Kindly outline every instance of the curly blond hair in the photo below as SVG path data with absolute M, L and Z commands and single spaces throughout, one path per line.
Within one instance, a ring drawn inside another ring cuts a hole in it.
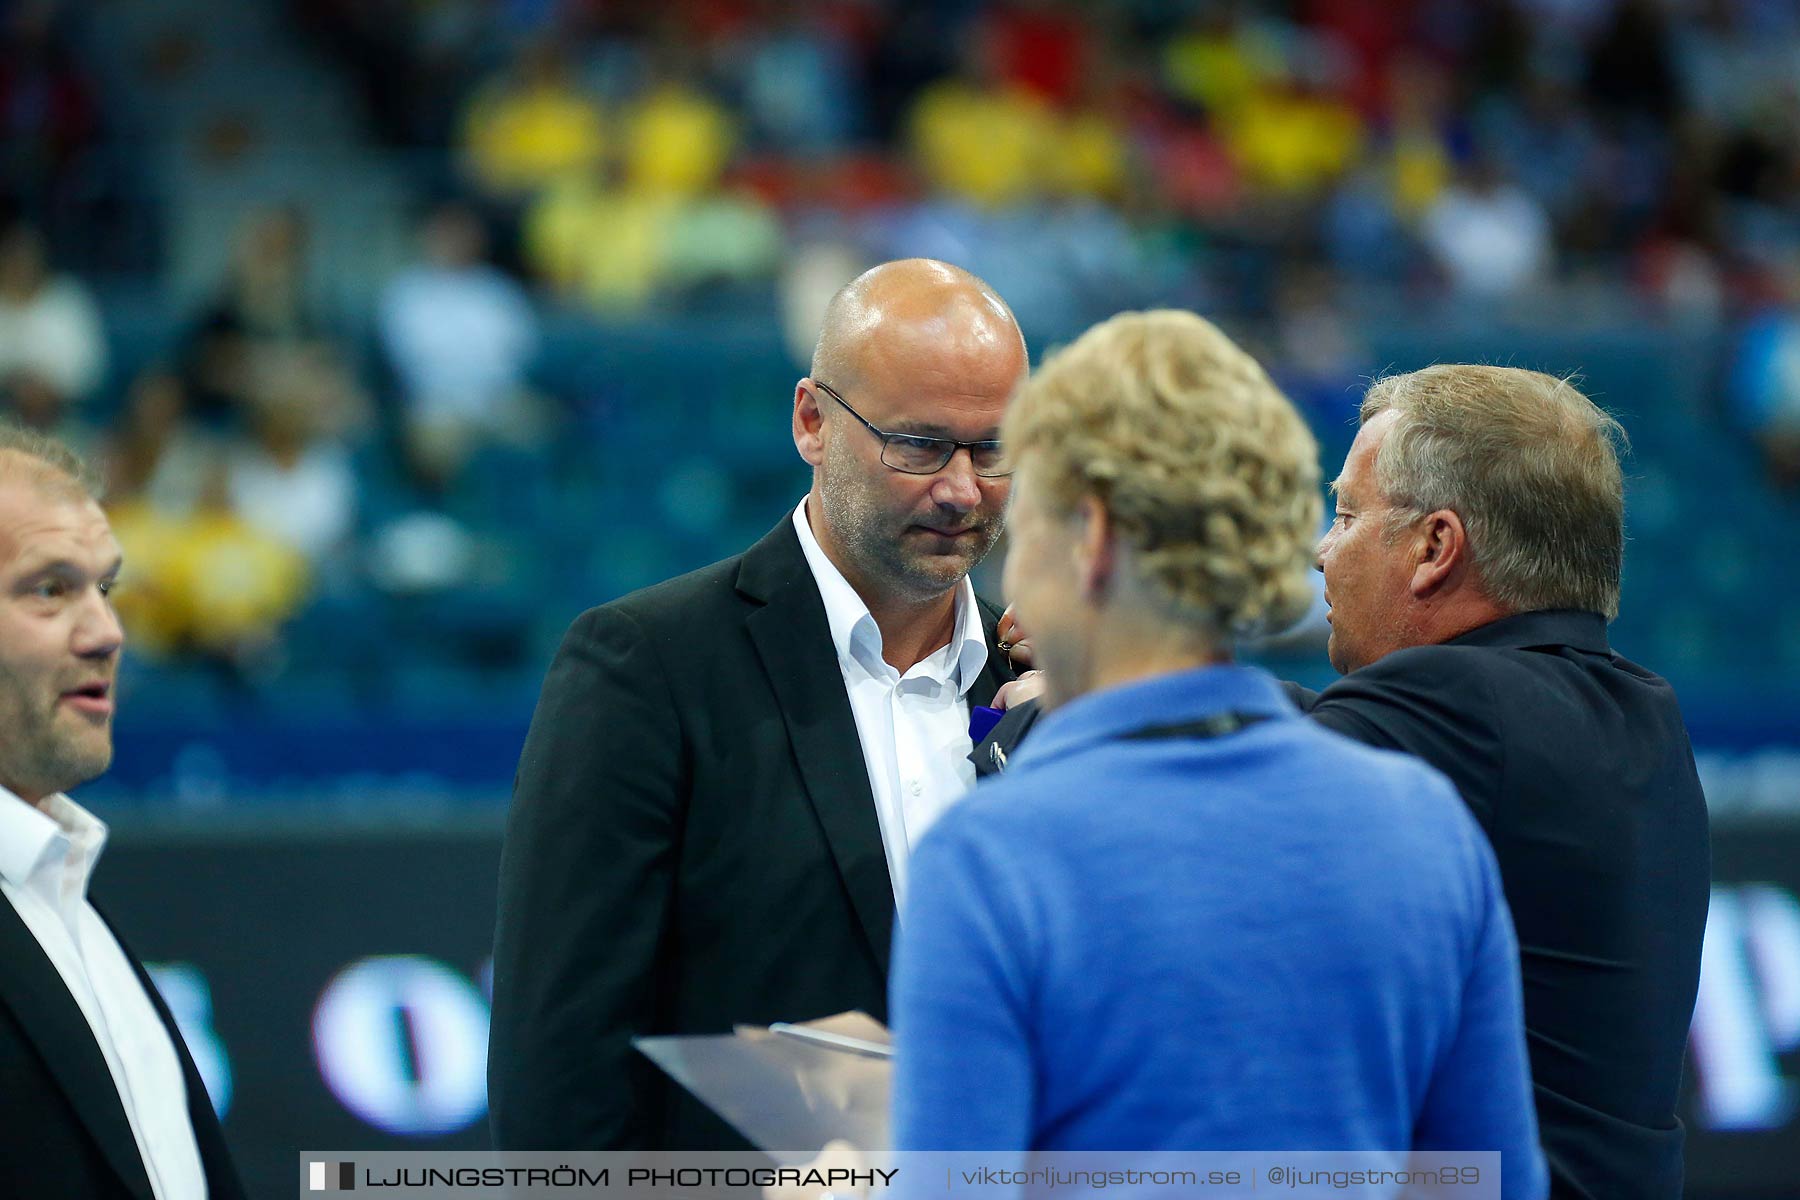
M 1007 413 L 1002 436 L 1014 463 L 1028 462 L 1042 493 L 1069 512 L 1086 496 L 1096 497 L 1141 559 L 1147 579 L 1179 618 L 1204 626 L 1215 634 L 1245 637 L 1277 632 L 1306 612 L 1313 595 L 1307 579 L 1322 514 L 1317 445 L 1303 420 L 1258 364 L 1211 323 L 1188 311 L 1163 310 L 1120 314 L 1096 326 L 1049 359 L 1021 390 Z

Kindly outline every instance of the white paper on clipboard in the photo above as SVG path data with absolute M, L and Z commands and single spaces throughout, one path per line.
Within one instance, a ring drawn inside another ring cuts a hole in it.
M 841 1140 L 871 1152 L 889 1147 L 889 1112 L 892 1071 L 890 1031 L 863 1012 L 849 1012 L 813 1021 L 764 1027 L 740 1025 L 733 1034 L 633 1038 L 633 1045 L 759 1148 L 785 1166 L 806 1162 L 830 1141 Z

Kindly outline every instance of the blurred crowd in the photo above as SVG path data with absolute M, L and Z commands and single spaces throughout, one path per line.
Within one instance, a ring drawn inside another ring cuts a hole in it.
M 635 312 L 770 281 L 784 282 L 797 315 L 817 311 L 808 284 L 853 263 L 924 252 L 966 264 L 1013 298 L 1027 327 L 1067 334 L 1119 308 L 1154 302 L 1277 316 L 1281 328 L 1327 344 L 1280 337 L 1271 349 L 1342 376 L 1365 364 L 1326 361 L 1346 340 L 1319 318 L 1361 288 L 1397 289 L 1406 302 L 1529 307 L 1558 289 L 1606 311 L 1745 325 L 1745 346 L 1727 384 L 1732 416 L 1763 444 L 1775 480 L 1800 483 L 1800 8 L 1777 0 L 1192 0 L 1185 3 L 977 0 L 661 0 L 657 3 L 291 0 L 360 82 L 372 127 L 393 144 L 437 149 L 477 193 L 529 279 L 549 293 L 603 313 Z
M 1322 259 L 1349 281 L 1396 278 L 1458 294 L 1494 297 L 1595 273 L 1688 313 L 1776 295 L 1800 243 L 1800 10 L 1769 0 L 1310 0 L 1291 3 L 1071 3 L 1066 0 L 904 4 L 857 0 L 689 0 L 658 4 L 444 0 L 425 5 L 296 0 L 364 80 L 370 113 L 387 137 L 450 147 L 487 198 L 520 213 L 521 254 L 534 277 L 599 307 L 633 308 L 661 291 L 775 270 L 784 247 L 819 236 L 815 216 L 876 257 L 928 229 L 1004 266 L 1034 246 L 1076 244 L 1098 282 L 1124 288 L 1159 287 L 1205 261 L 1214 243 Z M 1145 284 L 1144 260 L 1166 264 Z
M 310 276 L 308 215 L 298 208 L 259 211 L 237 232 L 230 268 L 155 361 L 123 378 L 112 365 L 95 283 L 148 270 L 156 255 L 106 249 L 121 237 L 119 139 L 130 101 L 97 87 L 57 0 L 16 0 L 1 7 L 0 382 L 8 412 L 86 447 L 103 460 L 139 584 L 123 592 L 139 647 L 202 658 L 240 676 L 274 668 L 282 624 L 347 578 L 368 579 L 352 534 L 383 538 L 377 583 L 401 594 L 466 585 L 481 557 L 457 511 L 472 469 L 553 442 L 561 413 L 530 385 L 546 312 L 575 310 L 601 322 L 742 309 L 783 313 L 800 361 L 826 296 L 862 264 L 916 253 L 954 260 L 992 281 L 1041 344 L 1124 307 L 1173 303 L 1232 320 L 1321 426 L 1341 428 L 1371 363 L 1354 318 L 1373 295 L 1405 311 L 1546 312 L 1559 303 L 1629 321 L 1672 321 L 1731 330 L 1720 413 L 1757 442 L 1776 484 L 1800 489 L 1800 8 L 1783 0 L 1107 0 L 277 0 L 296 41 L 353 85 L 367 139 L 406 164 L 416 195 L 414 254 L 402 271 L 374 281 L 372 312 L 323 312 Z M 358 511 L 375 461 L 390 464 L 406 499 L 373 531 Z

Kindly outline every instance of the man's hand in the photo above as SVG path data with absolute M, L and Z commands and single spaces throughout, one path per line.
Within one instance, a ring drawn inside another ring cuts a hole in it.
M 997 623 L 996 631 L 999 648 L 1007 654 L 1010 664 L 1017 670 L 1027 671 L 1034 666 L 1033 652 L 1028 635 L 1019 624 L 1014 614 L 1013 607 L 1009 605 Z
M 1039 698 L 1047 688 L 1045 673 L 1039 669 L 1026 672 L 1017 679 L 1003 685 L 997 691 L 991 706 L 1004 711 L 1016 705 Z
M 1029 636 L 1018 623 L 1013 608 L 1009 605 L 997 623 L 996 632 L 1000 648 L 1008 654 L 1010 665 L 1023 672 L 1018 679 L 1002 686 L 997 692 L 992 704 L 994 708 L 1004 710 L 1041 696 L 1047 687 L 1042 671 L 1032 669 L 1034 658 Z

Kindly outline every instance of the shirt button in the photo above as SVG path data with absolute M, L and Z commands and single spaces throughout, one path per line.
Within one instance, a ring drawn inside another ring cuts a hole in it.
M 915 780 L 910 783 L 910 792 L 916 797 L 922 795 L 922 785 L 919 781 Z

